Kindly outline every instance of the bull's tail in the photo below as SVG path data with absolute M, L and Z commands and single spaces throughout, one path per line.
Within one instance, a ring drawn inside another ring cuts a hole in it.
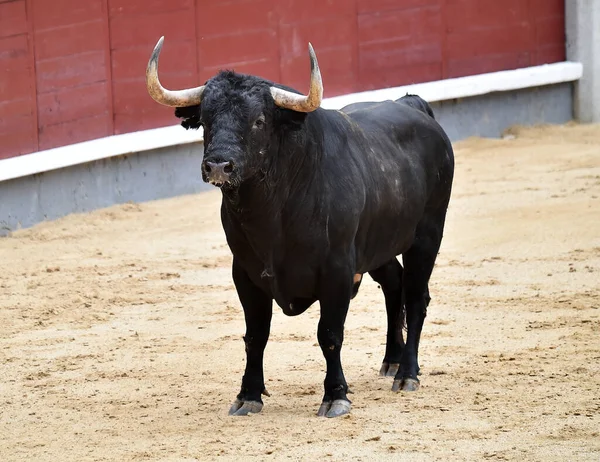
M 404 104 L 408 106 L 412 107 L 425 113 L 435 119 L 433 111 L 429 104 L 427 102 L 417 95 L 413 95 L 406 93 L 408 94 L 395 101 L 398 103 Z

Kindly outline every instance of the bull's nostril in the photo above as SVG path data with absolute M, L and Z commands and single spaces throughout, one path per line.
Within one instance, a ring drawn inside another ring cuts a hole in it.
M 221 162 L 216 162 L 206 161 L 204 164 L 204 174 L 209 182 L 216 185 L 221 185 L 229 181 L 230 176 L 234 170 L 233 163 L 229 161 Z

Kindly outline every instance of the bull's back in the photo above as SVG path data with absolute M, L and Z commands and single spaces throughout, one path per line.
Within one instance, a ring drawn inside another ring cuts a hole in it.
M 360 129 L 367 145 L 366 152 L 356 153 L 367 166 L 373 180 L 387 186 L 395 185 L 398 179 L 412 185 L 410 189 L 417 193 L 422 190 L 427 200 L 436 193 L 438 184 L 444 185 L 452 178 L 454 163 L 452 145 L 446 134 L 434 117 L 431 107 L 419 97 L 414 95 L 407 95 L 398 100 L 378 103 L 359 103 L 349 106 L 347 115 Z
M 407 93 L 406 95 L 394 101 L 396 103 L 405 105 L 411 107 L 424 113 L 435 119 L 434 113 L 431 107 L 427 102 L 417 95 Z M 350 104 L 342 108 L 341 111 L 348 114 L 357 111 L 362 110 L 373 109 L 379 106 L 392 102 L 389 99 L 388 101 L 378 102 L 363 102 Z
M 448 202 L 452 180 L 454 162 L 451 144 L 444 131 L 434 118 L 430 107 L 423 99 L 410 95 L 396 102 L 358 103 L 342 109 L 359 128 L 365 141 L 357 144 L 362 147 L 352 153 L 357 163 L 362 166 L 365 202 L 356 237 L 357 254 L 360 272 L 370 270 L 384 263 L 394 256 L 404 252 L 412 243 L 416 226 L 428 209 L 444 206 Z

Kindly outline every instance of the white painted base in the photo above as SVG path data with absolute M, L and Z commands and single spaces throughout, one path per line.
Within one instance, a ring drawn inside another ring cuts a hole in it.
M 570 62 L 562 62 L 553 64 L 444 80 L 358 93 L 323 99 L 322 107 L 328 109 L 339 109 L 346 105 L 357 102 L 395 100 L 409 93 L 419 95 L 428 102 L 432 102 L 471 97 L 496 92 L 510 91 L 580 80 L 584 68 L 580 63 Z M 15 157 L 0 161 L 0 182 L 8 180 L 85 163 L 101 159 L 172 146 L 200 142 L 204 141 L 202 130 L 185 130 L 179 125 L 112 136 Z
M 472 97 L 497 92 L 511 91 L 561 83 L 575 81 L 582 77 L 583 67 L 580 63 L 570 62 L 561 62 L 559 63 L 549 64 L 513 70 L 496 72 L 397 87 L 345 95 L 326 99 L 322 103 L 321 107 L 329 109 L 338 109 L 352 103 L 372 101 L 381 101 L 398 99 L 408 93 L 418 95 L 429 103 L 454 99 Z

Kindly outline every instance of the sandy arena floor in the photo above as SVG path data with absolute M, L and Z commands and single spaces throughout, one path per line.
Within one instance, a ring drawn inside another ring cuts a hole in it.
M 260 460 L 438 460 L 599 461 L 600 452 L 600 126 L 570 126 L 512 130 L 514 138 L 502 140 L 471 139 L 456 145 L 457 173 L 442 250 L 430 286 L 432 298 L 421 344 L 422 388 L 415 394 L 391 393 L 391 380 L 377 376 L 384 350 L 385 314 L 382 295 L 368 276 L 349 311 L 343 357 L 346 376 L 354 392 L 352 415 L 332 420 L 314 417 L 323 393 L 324 362 L 316 342 L 317 306 L 298 318 L 286 318 L 277 307 L 264 367 L 271 398 L 266 398 L 263 413 L 245 418 L 228 418 L 227 409 L 237 393 L 244 365 L 243 316 L 230 278 L 230 256 L 218 218 L 219 192 L 135 205 L 118 206 L 41 225 L 0 240 L 0 461 L 174 460 L 239 460 L 253 455 Z

